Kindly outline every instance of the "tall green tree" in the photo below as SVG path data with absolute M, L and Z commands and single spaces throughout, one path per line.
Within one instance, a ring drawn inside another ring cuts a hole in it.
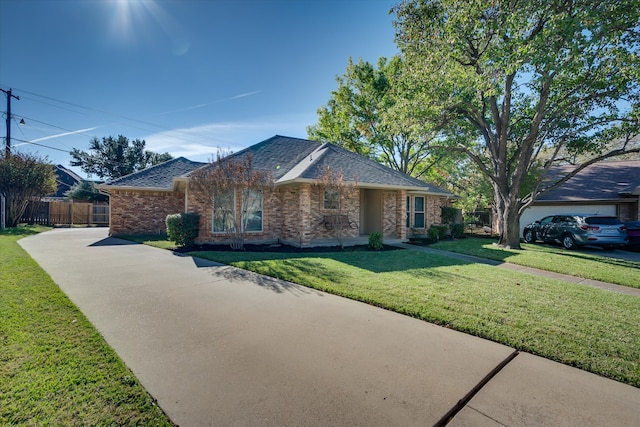
M 31 154 L 17 152 L 8 157 L 0 158 L 0 194 L 5 197 L 6 209 L 6 226 L 11 227 L 17 226 L 30 201 L 35 201 L 43 196 L 50 195 L 56 192 L 56 177 L 53 165 L 49 164 L 46 158 Z
M 591 163 L 639 149 L 628 146 L 640 129 L 640 58 L 640 2 L 636 0 L 611 1 L 543 0 L 526 1 L 444 0 L 407 0 L 395 7 L 396 40 L 416 87 L 420 89 L 424 102 L 439 105 L 452 127 L 467 127 L 468 138 L 446 140 L 447 149 L 465 154 L 491 182 L 500 233 L 499 246 L 519 248 L 519 221 L 521 213 L 538 195 L 562 183 Z M 545 182 L 547 170 L 563 156 L 579 154 L 588 156 L 569 174 L 554 182 Z
M 403 61 L 398 57 L 393 57 L 390 61 L 383 57 L 378 60 L 377 67 L 361 59 L 355 64 L 350 57 L 345 73 L 337 78 L 338 88 L 333 91 L 327 104 L 318 109 L 318 123 L 307 128 L 309 139 L 330 142 L 365 156 L 371 157 L 392 168 L 416 177 L 424 176 L 439 157 L 427 149 L 431 141 L 439 135 L 440 129 L 433 117 L 437 112 L 429 105 L 417 103 L 412 95 L 411 85 L 405 83 Z
M 74 148 L 70 154 L 72 158 L 70 165 L 79 167 L 90 176 L 94 174 L 100 178 L 115 179 L 144 169 L 150 166 L 172 159 L 171 155 L 166 152 L 161 154 L 145 150 L 146 141 L 138 139 L 132 141 L 121 135 L 116 138 L 111 136 L 100 139 L 96 138 L 91 139 L 89 151 L 84 151 Z
M 106 202 L 110 199 L 108 196 L 99 192 L 94 182 L 86 180 L 84 180 L 73 185 L 69 190 L 64 193 L 64 196 L 69 199 L 74 200 L 84 201 L 91 202 Z

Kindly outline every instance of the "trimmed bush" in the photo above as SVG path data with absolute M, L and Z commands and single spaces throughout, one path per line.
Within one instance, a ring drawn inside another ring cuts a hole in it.
M 456 208 L 446 206 L 442 206 L 441 209 L 441 220 L 443 224 L 453 224 L 456 220 L 459 214 L 460 210 Z
M 369 248 L 375 250 L 379 250 L 383 249 L 383 237 L 381 233 L 377 232 L 372 232 L 369 237 L 369 242 L 368 244 Z
M 176 214 L 171 214 L 166 217 L 167 236 L 169 240 L 174 241 L 178 246 L 185 247 L 192 246 L 198 236 L 200 215 L 195 213 L 180 213 Z
M 448 226 L 446 225 L 438 225 L 432 224 L 427 231 L 427 236 L 428 236 L 430 240 L 435 242 L 438 241 L 443 238 L 447 236 Z
M 464 234 L 464 225 L 459 223 L 455 223 L 450 225 L 450 228 L 452 237 L 457 238 L 461 238 Z

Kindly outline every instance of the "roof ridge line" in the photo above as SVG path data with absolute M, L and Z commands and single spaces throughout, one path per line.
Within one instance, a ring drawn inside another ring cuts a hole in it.
M 277 180 L 277 184 L 295 179 L 301 176 L 305 171 L 322 158 L 328 149 L 326 148 L 329 142 L 323 143 L 289 170 L 287 173 Z M 314 160 L 314 156 L 317 152 L 317 156 Z

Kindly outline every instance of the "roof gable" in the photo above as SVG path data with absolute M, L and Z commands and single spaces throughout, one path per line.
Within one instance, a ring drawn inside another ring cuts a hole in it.
M 183 157 L 179 157 L 122 177 L 101 185 L 105 189 L 122 187 L 126 187 L 162 189 L 173 189 L 173 179 L 182 176 L 206 164 L 207 163 L 192 161 Z

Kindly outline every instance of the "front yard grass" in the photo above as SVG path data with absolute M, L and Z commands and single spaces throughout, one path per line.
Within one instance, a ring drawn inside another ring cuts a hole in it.
M 443 256 L 408 250 L 382 252 L 343 252 L 316 254 L 258 253 L 238 252 L 194 252 L 190 255 L 209 259 L 379 306 L 497 342 L 639 387 L 640 377 L 640 299 L 636 297 L 501 269 L 477 263 L 467 263 Z
M 522 250 L 503 249 L 496 246 L 494 239 L 468 238 L 451 241 L 443 241 L 433 245 L 433 248 L 477 256 L 483 258 L 511 263 L 575 276 L 590 279 L 632 287 L 640 288 L 640 263 L 606 257 L 598 255 L 598 250 L 589 251 L 583 250 L 578 251 L 545 245 L 521 243 Z
M 0 230 L 0 377 L 0 425 L 128 426 L 141 425 L 168 426 L 173 425 L 130 371 L 88 321 L 51 279 L 17 243 L 18 239 L 45 229 L 41 227 Z

